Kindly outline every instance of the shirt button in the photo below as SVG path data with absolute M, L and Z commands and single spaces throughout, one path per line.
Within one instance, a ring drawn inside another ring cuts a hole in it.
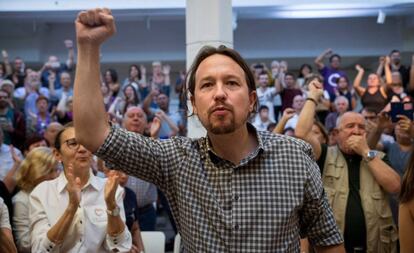
M 80 238 L 79 241 L 82 242 L 82 238 Z
M 82 220 L 80 220 L 80 224 L 82 224 Z
M 240 228 L 240 227 L 237 223 L 234 227 L 235 230 L 239 230 Z
M 240 195 L 235 195 L 234 198 L 235 201 L 238 201 L 240 197 L 238 196 Z

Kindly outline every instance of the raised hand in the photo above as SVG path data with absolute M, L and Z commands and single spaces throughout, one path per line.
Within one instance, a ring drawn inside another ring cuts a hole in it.
M 71 40 L 64 40 L 65 47 L 68 49 L 72 49 L 73 47 L 73 41 Z
M 407 116 L 403 115 L 397 115 L 398 120 L 399 119 L 397 123 L 398 125 L 401 129 L 402 130 L 408 133 L 410 133 L 412 127 L 412 122 Z
M 97 46 L 101 44 L 107 39 L 113 35 L 116 31 L 114 19 L 109 9 L 92 9 L 87 11 L 83 11 L 78 14 L 78 17 L 75 22 L 76 26 L 76 30 L 77 42 L 80 44 L 85 44 Z
M 2 55 L 3 59 L 8 59 L 8 54 L 6 50 L 2 50 Z
M 156 114 L 156 117 L 154 117 L 150 128 L 150 136 L 153 138 L 158 138 L 159 133 L 161 126 L 161 120 Z
M 359 72 L 364 72 L 364 70 L 358 63 L 356 66 L 355 64 L 355 69 Z
M 356 154 L 363 156 L 369 151 L 369 147 L 367 143 L 366 136 L 366 134 L 362 135 L 354 135 L 350 136 L 346 142 L 348 147 L 353 150 Z
M 116 201 L 115 197 L 117 188 L 119 184 L 119 178 L 120 176 L 118 171 L 112 170 L 107 173 L 107 180 L 105 185 L 104 194 L 105 201 L 107 206 L 109 210 L 113 210 L 114 209 L 116 205 Z
M 162 69 L 162 73 L 165 75 L 169 75 L 170 74 L 171 66 L 169 65 L 163 65 Z
M 283 113 L 282 118 L 286 120 L 286 121 L 292 118 L 295 114 L 295 110 L 291 108 L 286 108 Z
M 81 200 L 81 181 L 79 177 L 75 177 L 73 169 L 73 164 L 69 164 L 68 168 L 67 169 L 66 177 L 68 182 L 67 183 L 66 189 L 69 195 L 69 204 L 72 208 L 76 208 L 78 207 Z
M 146 69 L 145 66 L 141 64 L 140 67 L 141 74 L 143 77 L 146 73 Z
M 379 63 L 380 65 L 384 65 L 385 63 L 385 56 L 380 56 L 379 59 Z
M 389 56 L 386 56 L 385 59 L 385 63 L 386 65 L 390 65 L 391 64 L 391 60 Z
M 23 161 L 22 160 L 17 154 L 15 150 L 13 145 L 11 144 L 9 145 L 10 151 L 10 153 L 14 162 L 14 164 L 19 164 Z
M 321 82 L 315 78 L 311 81 L 310 82 L 308 86 L 309 90 L 309 97 L 314 99 L 317 101 L 322 97 L 323 93 L 323 86 Z

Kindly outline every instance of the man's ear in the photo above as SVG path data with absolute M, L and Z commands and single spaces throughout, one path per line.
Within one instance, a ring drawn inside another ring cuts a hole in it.
M 192 113 L 190 114 L 197 115 L 197 109 L 195 105 L 195 100 L 193 95 L 189 95 L 190 97 L 190 99 L 192 107 Z
M 249 110 L 250 112 L 254 112 L 255 108 L 255 106 L 257 99 L 257 95 L 256 91 L 251 91 L 249 95 Z

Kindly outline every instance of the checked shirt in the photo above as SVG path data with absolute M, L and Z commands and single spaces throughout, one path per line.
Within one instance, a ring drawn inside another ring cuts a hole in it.
M 304 142 L 290 137 L 263 132 L 256 132 L 249 123 L 247 128 L 256 135 L 259 144 L 255 151 L 236 165 L 217 156 L 210 147 L 208 138 L 191 139 L 184 137 L 176 137 L 166 140 L 156 140 L 133 133 L 120 128 L 112 127 L 109 136 L 95 154 L 107 162 L 108 167 L 121 170 L 129 174 L 155 184 L 164 192 L 169 202 L 182 239 L 184 251 L 197 253 L 204 252 L 260 253 L 271 252 L 299 252 L 299 238 L 306 235 L 313 245 L 324 246 L 336 245 L 343 242 L 322 186 L 319 169 L 311 157 L 312 153 L 310 146 Z

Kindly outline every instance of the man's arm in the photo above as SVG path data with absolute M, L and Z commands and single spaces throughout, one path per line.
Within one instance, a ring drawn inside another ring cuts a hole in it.
M 377 182 L 386 192 L 391 193 L 396 193 L 400 191 L 401 184 L 400 181 L 400 176 L 388 165 L 378 156 L 371 160 L 367 162 L 368 167 L 373 176 Z M 352 150 L 359 155 L 365 158 L 367 154 L 370 149 L 367 144 L 366 135 L 352 135 L 347 141 L 347 143 Z
M 108 9 L 94 9 L 80 12 L 76 21 L 75 20 L 78 46 L 78 62 L 74 85 L 74 98 L 73 102 L 74 108 L 74 124 L 76 131 L 76 139 L 89 150 L 94 152 L 101 146 L 108 135 L 110 130 L 107 118 L 102 95 L 100 89 L 100 66 L 99 62 L 100 54 L 100 45 L 116 31 L 113 17 Z
M 283 134 L 285 126 L 288 120 L 292 118 L 295 114 L 295 113 L 294 109 L 290 108 L 286 108 L 284 112 L 283 113 L 282 117 L 277 124 L 273 131 L 273 133 L 279 134 Z
M 332 49 L 329 48 L 324 51 L 316 58 L 314 62 L 318 69 L 319 70 L 323 69 L 325 66 L 323 62 L 324 58 L 328 55 L 332 53 Z
M 321 154 L 321 145 L 312 133 L 312 129 L 314 121 L 315 114 L 315 110 L 318 102 L 323 93 L 322 84 L 316 80 L 312 80 L 309 85 L 309 91 L 308 98 L 305 102 L 305 104 L 299 116 L 298 122 L 295 131 L 295 136 L 311 144 L 313 151 L 315 155 L 315 159 L 318 160 Z
M 66 49 L 67 47 L 68 53 L 68 58 L 66 64 L 67 68 L 70 70 L 71 70 L 74 64 L 74 54 L 73 41 L 71 40 L 65 40 L 64 42 Z

